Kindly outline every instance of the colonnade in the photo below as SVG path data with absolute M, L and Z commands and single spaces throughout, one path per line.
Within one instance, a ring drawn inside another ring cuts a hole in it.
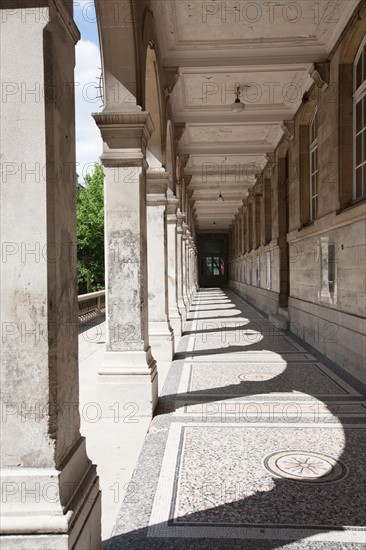
M 1 2 L 2 40 L 9 46 L 1 51 L 3 87 L 2 106 L 3 125 L 1 208 L 2 260 L 1 264 L 2 358 L 2 452 L 1 475 L 2 507 L 2 545 L 7 548 L 46 549 L 99 548 L 101 505 L 96 468 L 87 456 L 85 440 L 80 434 L 78 370 L 78 332 L 76 266 L 76 185 L 74 81 L 75 45 L 81 36 L 73 21 L 72 1 L 45 0 L 41 2 L 16 2 L 12 8 Z M 151 171 L 145 157 L 154 126 L 149 113 L 136 108 L 134 112 L 107 111 L 94 115 L 104 142 L 106 274 L 106 303 L 107 315 L 106 348 L 98 379 L 98 403 L 105 416 L 115 414 L 115 402 L 135 401 L 141 414 L 151 415 L 157 402 L 159 362 L 172 360 L 197 284 L 197 250 L 188 218 L 172 188 L 173 174 L 164 169 Z
M 93 115 L 101 131 L 105 150 L 102 156 L 105 173 L 106 284 L 107 334 L 104 362 L 99 371 L 99 403 L 107 417 L 114 415 L 113 405 L 128 400 L 137 404 L 140 415 L 152 414 L 158 399 L 158 371 L 156 362 L 172 360 L 174 351 L 181 336 L 186 313 L 189 308 L 196 286 L 196 260 L 197 252 L 184 215 L 179 212 L 179 202 L 169 186 L 171 175 L 163 169 L 150 172 L 146 160 L 146 153 L 153 126 L 149 113 L 137 110 L 132 113 L 102 113 Z

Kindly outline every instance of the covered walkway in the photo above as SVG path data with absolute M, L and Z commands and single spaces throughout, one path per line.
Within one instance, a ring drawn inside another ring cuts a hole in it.
M 2 102 L 1 107 L 1 313 L 2 319 L 1 414 L 1 549 L 100 550 L 102 540 L 110 539 L 110 548 L 147 549 L 316 547 L 331 550 L 356 548 L 365 543 L 362 473 L 365 440 L 361 431 L 365 409 L 359 386 L 365 383 L 366 336 L 366 0 L 268 2 L 181 0 L 95 0 L 102 70 L 93 117 L 103 140 L 105 275 L 106 328 L 99 341 L 82 342 L 78 364 L 78 338 L 76 175 L 82 173 L 76 160 L 75 117 L 75 47 L 81 36 L 74 20 L 74 5 L 92 3 L 67 0 L 0 1 Z M 128 481 L 140 453 L 136 474 Z
M 231 291 L 205 288 L 196 294 L 179 348 L 171 367 L 132 480 L 107 549 L 213 549 L 234 548 L 256 549 L 283 548 L 350 549 L 365 547 L 365 496 L 360 489 L 365 483 L 362 465 L 365 454 L 365 403 L 360 384 L 290 334 L 276 330 L 267 319 Z

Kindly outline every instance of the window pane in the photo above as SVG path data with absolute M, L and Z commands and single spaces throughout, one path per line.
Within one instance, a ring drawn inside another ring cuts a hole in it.
M 366 128 L 366 95 L 363 99 L 363 127 Z M 366 55 L 365 58 L 366 60 Z
M 365 128 L 362 134 L 363 138 L 363 162 L 365 162 L 366 160 L 366 128 Z
M 314 197 L 314 208 L 313 212 L 314 214 L 314 218 L 317 218 L 318 214 L 318 201 L 317 197 L 318 196 Z
M 212 258 L 210 257 L 206 257 L 206 263 L 207 267 L 206 271 L 207 275 L 212 275 Z
M 366 79 L 366 44 L 365 44 L 362 57 L 363 57 L 363 81 L 365 81 Z
M 335 248 L 334 244 L 329 244 L 328 247 L 328 278 L 329 290 L 331 293 L 334 292 L 335 272 Z
M 361 130 L 363 125 L 362 114 L 362 101 L 359 101 L 356 105 L 356 133 L 359 133 Z
M 362 162 L 362 134 L 359 134 L 356 138 L 356 166 L 359 166 Z
M 362 167 L 361 167 L 356 170 L 356 198 L 361 197 L 363 193 L 362 186 Z
M 363 79 L 362 80 L 363 64 L 363 56 L 362 53 L 357 64 L 356 71 L 356 90 L 361 86 Z
M 213 274 L 214 276 L 218 276 L 220 273 L 219 267 L 220 263 L 219 261 L 219 257 L 214 257 L 213 260 Z
M 363 167 L 363 186 L 362 195 L 365 195 L 366 193 L 366 164 L 364 164 Z
M 220 259 L 221 275 L 224 276 L 225 274 L 225 267 L 223 258 Z

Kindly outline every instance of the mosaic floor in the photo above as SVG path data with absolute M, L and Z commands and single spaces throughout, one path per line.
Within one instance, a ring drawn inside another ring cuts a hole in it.
M 291 549 L 348 550 L 366 548 L 366 498 L 365 494 L 366 414 L 365 388 L 346 373 L 290 334 L 276 330 L 267 319 L 231 291 L 204 289 L 196 294 L 180 344 L 170 370 L 133 477 L 107 549 L 139 549 L 244 549 L 248 550 Z

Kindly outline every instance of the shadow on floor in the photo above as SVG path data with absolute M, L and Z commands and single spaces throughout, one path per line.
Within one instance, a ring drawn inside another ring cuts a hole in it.
M 160 397 L 156 416 L 171 414 L 186 404 L 205 404 L 236 397 L 275 396 L 276 392 L 297 395 L 299 400 L 314 398 L 328 410 L 333 420 L 326 426 L 310 422 L 307 427 L 296 427 L 296 418 L 291 425 L 291 430 L 318 431 L 319 442 L 322 438 L 322 430 L 335 430 L 329 440 L 341 438 L 343 450 L 336 456 L 333 466 L 333 478 L 323 477 L 324 464 L 306 456 L 306 452 L 314 452 L 316 457 L 316 449 L 308 448 L 305 439 L 303 448 L 290 449 L 293 454 L 304 453 L 303 461 L 289 457 L 290 467 L 296 473 L 307 469 L 318 477 L 312 481 L 303 481 L 272 476 L 272 488 L 268 490 L 260 486 L 248 496 L 241 498 L 239 489 L 232 501 L 219 506 L 215 505 L 217 487 L 210 487 L 210 480 L 199 480 L 206 483 L 206 491 L 202 493 L 199 509 L 193 513 L 175 515 L 172 503 L 169 522 L 131 529 L 127 533 L 114 536 L 109 541 L 107 550 L 128 549 L 134 550 L 153 549 L 268 550 L 278 548 L 330 550 L 357 549 L 366 548 L 365 543 L 342 541 L 342 534 L 347 533 L 350 527 L 358 528 L 361 537 L 366 532 L 359 526 L 366 525 L 366 498 L 360 490 L 366 481 L 363 463 L 365 439 L 361 429 L 355 429 L 357 420 L 344 422 L 339 414 L 339 404 L 332 400 L 332 393 L 325 403 L 320 387 L 318 394 L 317 379 L 308 379 L 297 363 L 287 363 L 279 375 L 267 380 L 245 381 L 235 384 L 191 391 L 183 394 L 173 393 Z M 240 351 L 272 351 L 270 343 L 264 348 L 265 335 L 263 341 L 243 346 L 234 346 L 177 353 L 175 360 L 215 355 L 218 363 L 221 355 Z M 326 533 L 338 532 L 334 542 L 313 541 L 307 537 Z M 134 516 L 145 504 L 139 501 L 134 507 L 125 502 L 124 507 L 130 508 L 129 516 L 133 526 Z M 339 385 L 339 396 L 358 403 L 362 397 L 358 394 L 350 395 Z M 169 536 L 169 527 L 171 533 L 180 526 L 186 529 L 179 537 Z M 235 534 L 238 527 L 247 530 L 242 539 Z M 245 357 L 238 355 L 236 360 L 245 369 Z M 220 429 L 226 430 L 221 422 L 216 434 L 218 441 Z M 279 434 L 277 445 L 286 447 Z M 273 350 L 286 361 L 286 354 Z M 236 427 L 248 428 L 248 422 L 244 425 L 239 422 Z M 278 332 L 273 338 L 277 339 L 284 335 Z M 272 423 L 266 418 L 266 425 L 270 428 Z M 189 418 L 179 418 L 184 421 L 189 425 Z M 207 526 L 211 532 L 203 536 Z M 337 384 L 336 379 L 330 378 L 332 384 Z M 285 537 L 287 532 L 288 540 L 275 538 Z M 238 325 L 240 330 L 248 325 Z M 256 429 L 254 420 L 251 428 Z M 246 449 L 243 443 L 243 457 Z M 254 482 L 248 478 L 248 485 Z M 282 533 L 280 529 L 291 530 Z

